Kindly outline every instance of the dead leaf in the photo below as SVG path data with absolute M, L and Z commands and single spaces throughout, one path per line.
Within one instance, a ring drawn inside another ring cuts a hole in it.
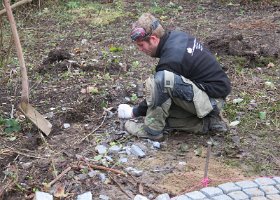
M 65 186 L 63 184 L 59 183 L 55 185 L 54 186 L 53 190 L 54 188 L 54 196 L 58 198 L 65 197 L 69 196 L 67 195 L 69 194 L 65 194 Z
M 140 182 L 138 188 L 140 194 L 144 194 L 144 189 L 142 184 Z
M 268 68 L 272 68 L 276 65 L 275 64 L 270 62 L 267 66 Z

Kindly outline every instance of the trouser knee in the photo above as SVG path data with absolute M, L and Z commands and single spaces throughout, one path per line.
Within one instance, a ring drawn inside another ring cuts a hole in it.
M 146 97 L 148 105 L 148 106 L 153 107 L 160 106 L 169 98 L 178 98 L 185 101 L 192 102 L 194 97 L 193 86 L 190 84 L 183 81 L 181 76 L 175 74 L 171 72 L 164 70 L 165 71 L 160 71 L 146 80 Z
M 159 71 L 153 76 L 149 77 L 146 81 L 146 100 L 149 107 L 154 108 L 158 106 L 160 106 L 166 101 L 169 99 L 169 95 L 166 91 L 164 86 L 165 76 L 165 75 L 164 71 Z

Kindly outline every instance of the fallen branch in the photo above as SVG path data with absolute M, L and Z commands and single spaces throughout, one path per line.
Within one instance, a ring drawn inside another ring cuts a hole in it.
M 16 165 L 12 165 L 8 167 L 10 167 L 9 173 L 10 171 L 13 175 L 14 176 L 10 176 L 10 178 L 8 182 L 3 185 L 3 187 L 0 187 L 0 200 L 5 191 L 11 190 L 16 184 L 18 181 L 18 169 Z M 4 180 L 2 182 L 5 180 L 6 176 L 5 176 Z
M 109 178 L 114 181 L 123 193 L 127 195 L 130 199 L 133 199 L 133 196 L 126 192 L 124 188 L 111 176 L 109 174 Z
M 83 138 L 80 140 L 76 142 L 71 146 L 73 146 L 78 143 L 79 143 L 79 144 L 87 138 L 102 126 L 105 120 L 107 115 L 105 113 L 103 120 L 100 125 L 87 135 Z
M 32 2 L 32 0 L 24 0 L 20 1 L 12 5 L 11 6 L 12 10 L 13 9 L 17 7 L 26 3 Z M 6 13 L 6 9 L 4 9 L 0 11 L 0 16 Z
M 8 180 L 10 181 L 7 183 L 4 184 L 6 185 L 2 185 L 4 186 L 0 188 L 0 199 L 4 193 L 7 189 L 11 188 L 15 185 L 16 181 L 12 180 Z
M 60 174 L 53 180 L 49 183 L 48 184 L 44 184 L 45 187 L 49 188 L 62 177 L 71 170 L 71 167 L 66 168 L 64 171 L 60 172 L 62 173 Z
M 114 169 L 102 166 L 94 165 L 95 164 L 86 163 L 87 166 L 93 169 L 103 170 L 112 172 L 118 174 L 126 176 L 127 174 L 121 171 Z M 78 163 L 78 168 L 83 169 L 87 167 L 81 164 L 79 165 Z
M 21 152 L 10 147 L 6 147 L 8 146 L 5 147 L 11 151 L 9 152 L 15 153 L 19 155 L 20 155 L 32 158 L 41 159 L 47 159 L 47 158 L 35 156 L 36 155 L 32 155 Z M 5 154 L 5 150 L 4 148 L 4 152 Z M 7 149 L 6 152 L 8 151 Z M 1 151 L 0 153 L 2 153 Z

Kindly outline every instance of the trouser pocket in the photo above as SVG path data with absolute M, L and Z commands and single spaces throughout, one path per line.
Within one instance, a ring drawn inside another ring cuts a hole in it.
M 173 90 L 172 91 L 172 96 L 175 97 L 179 98 L 186 101 L 191 102 L 193 101 L 194 94 L 193 91 L 193 86 L 190 84 L 186 83 L 182 80 L 181 76 L 175 75 Z

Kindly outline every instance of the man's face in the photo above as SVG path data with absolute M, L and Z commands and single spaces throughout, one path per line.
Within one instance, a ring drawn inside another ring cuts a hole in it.
M 156 37 L 152 35 L 152 37 L 151 35 L 148 41 L 136 41 L 135 43 L 140 51 L 144 52 L 145 54 L 150 56 L 153 57 L 156 55 L 156 51 L 158 46 L 159 40 L 160 39 Z

